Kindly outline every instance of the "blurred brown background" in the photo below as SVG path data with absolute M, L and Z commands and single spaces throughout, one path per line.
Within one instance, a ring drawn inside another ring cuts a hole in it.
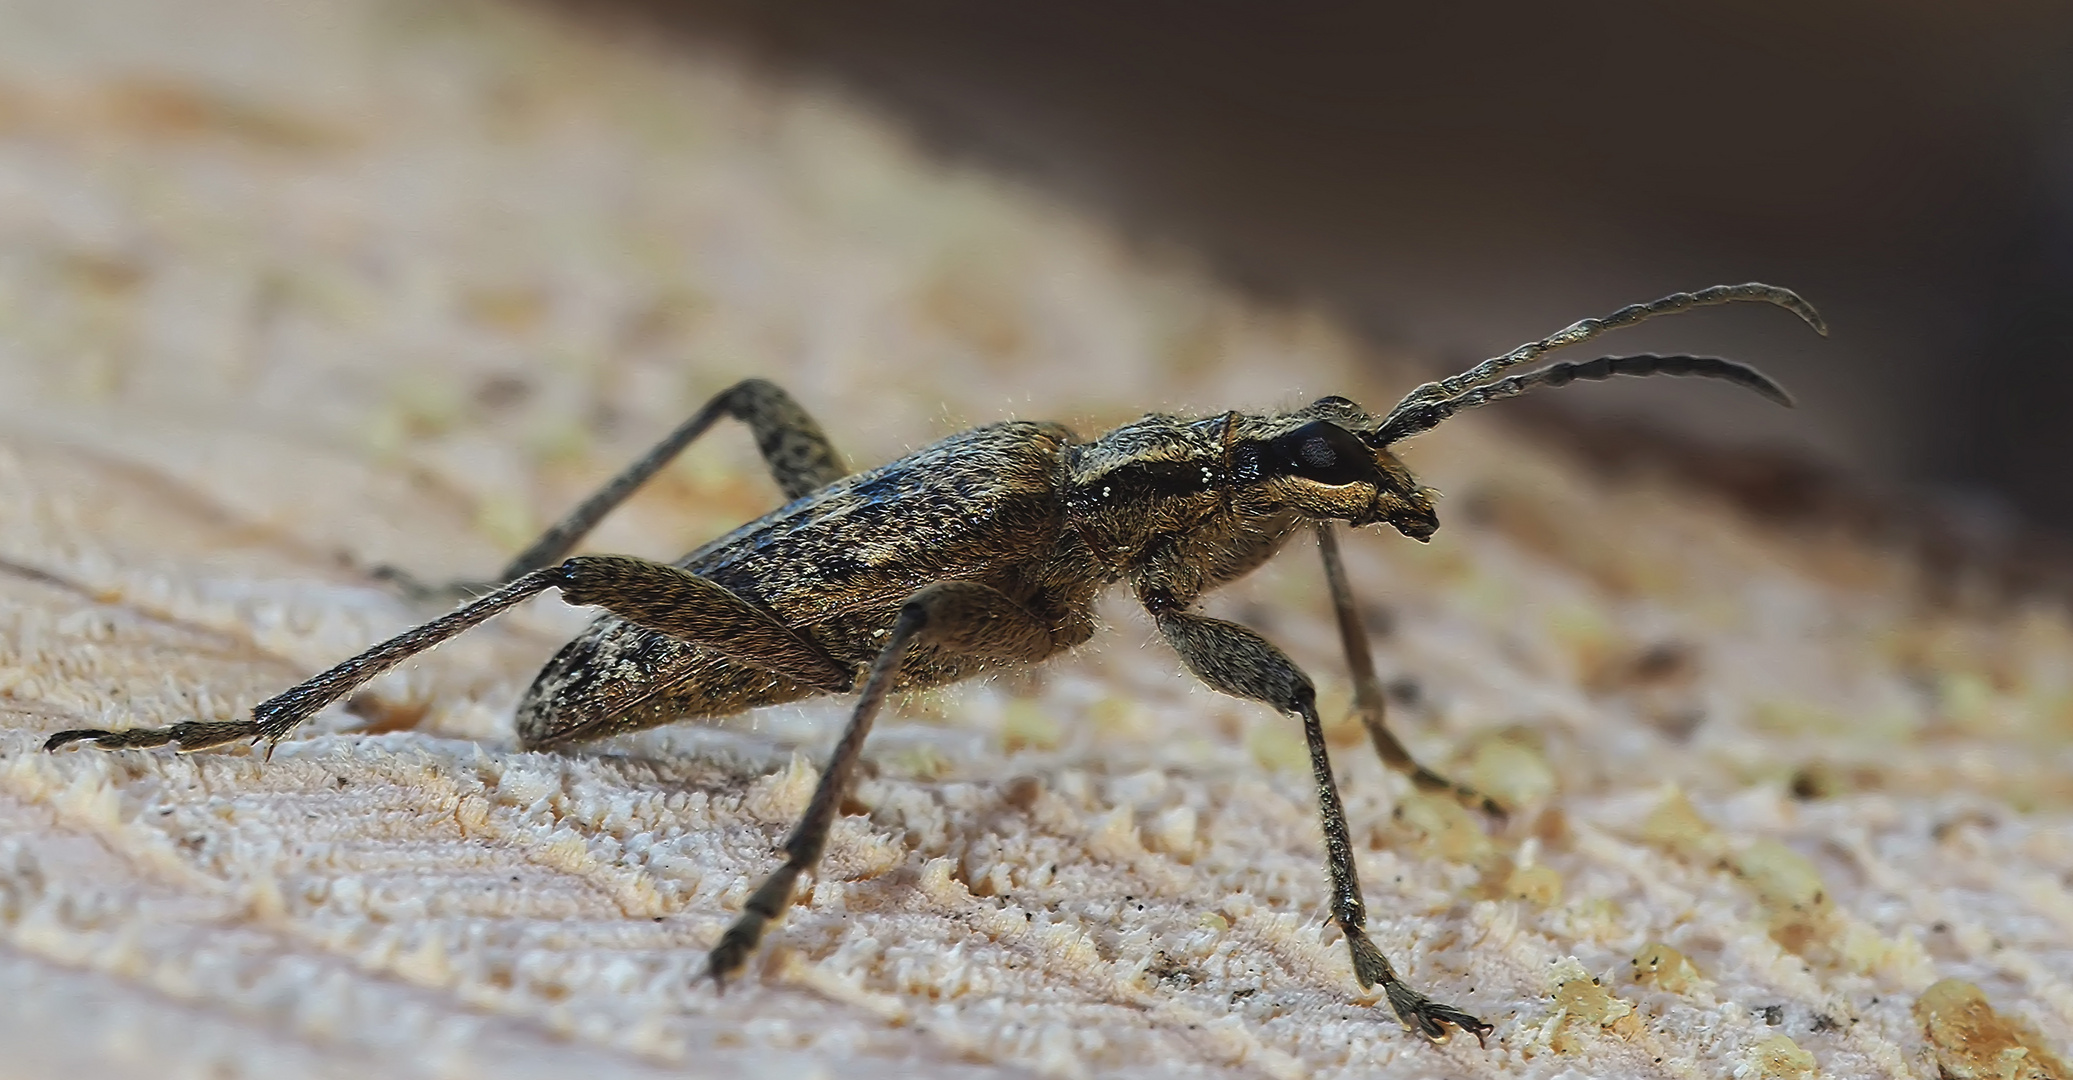
M 1622 336 L 1610 349 L 1712 351 L 1761 363 L 1797 391 L 1803 408 L 1790 415 L 1729 392 L 1643 382 L 1564 396 L 1548 407 L 1574 418 L 1632 417 L 1713 445 L 1794 444 L 1908 505 L 1956 506 L 1982 537 L 2023 520 L 2073 527 L 2073 425 L 2063 421 L 2073 384 L 2073 6 L 2061 2 L 1667 5 L 1618 0 L 1559 5 L 1176 2 L 975 4 L 932 0 L 562 0 L 608 18 L 631 14 L 671 33 L 748 48 L 784 71 L 837 82 L 910 122 L 938 149 L 1018 176 L 1104 214 L 1147 242 L 1185 247 L 1252 290 L 1325 302 L 1382 345 L 1409 346 L 1447 363 L 1489 353 L 1623 303 L 1714 281 L 1768 280 L 1797 287 L 1829 315 L 1835 337 L 1821 342 L 1774 312 L 1711 312 Z

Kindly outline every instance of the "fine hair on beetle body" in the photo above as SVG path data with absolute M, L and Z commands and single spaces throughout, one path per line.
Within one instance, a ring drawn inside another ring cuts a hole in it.
M 448 614 L 373 647 L 255 707 L 250 720 L 186 722 L 163 728 L 62 731 L 44 744 L 197 749 L 243 740 L 275 744 L 308 717 L 394 665 L 552 587 L 567 602 L 607 612 L 548 662 L 516 707 L 518 741 L 532 750 L 833 693 L 856 695 L 853 711 L 803 816 L 781 846 L 784 856 L 710 952 L 707 973 L 719 984 L 739 972 L 818 858 L 849 787 L 867 734 L 887 694 L 1042 661 L 1091 638 L 1095 600 L 1113 585 L 1129 588 L 1187 669 L 1212 688 L 1293 715 L 1304 727 L 1324 835 L 1331 915 L 1344 934 L 1359 985 L 1381 986 L 1401 1023 L 1436 1042 L 1461 1029 L 1483 1041 L 1492 1025 L 1410 988 L 1367 936 L 1365 907 L 1310 678 L 1257 632 L 1189 610 L 1202 595 L 1251 571 L 1305 532 L 1320 550 L 1354 690 L 1354 707 L 1382 760 L 1418 785 L 1498 814 L 1496 803 L 1417 764 L 1385 724 L 1383 692 L 1337 545 L 1336 525 L 1385 526 L 1423 543 L 1439 528 L 1431 496 L 1389 448 L 1465 410 L 1542 386 L 1622 375 L 1684 375 L 1723 379 L 1788 405 L 1786 392 L 1755 369 L 1724 359 L 1678 355 L 1617 356 L 1505 374 L 1549 352 L 1655 316 L 1741 300 L 1778 305 L 1825 333 L 1817 312 L 1790 290 L 1754 283 L 1679 293 L 1578 323 L 1451 377 L 1421 385 L 1380 416 L 1336 395 L 1286 413 L 1151 414 L 1085 442 L 1057 423 L 1006 421 L 955 434 L 879 468 L 850 474 L 816 421 L 777 385 L 751 378 L 723 392 L 514 559 L 493 582 L 430 588 L 393 569 L 379 574 L 424 596 L 483 592 Z M 747 424 L 788 504 L 668 564 L 629 556 L 567 554 L 601 518 L 724 415 Z

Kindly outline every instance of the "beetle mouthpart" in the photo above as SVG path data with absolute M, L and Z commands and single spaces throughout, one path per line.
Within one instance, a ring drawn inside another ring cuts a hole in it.
M 1405 536 L 1421 542 L 1428 542 L 1439 526 L 1437 515 L 1429 501 L 1419 498 L 1409 498 L 1385 491 L 1378 497 L 1371 516 L 1357 524 L 1387 524 Z
M 1420 515 L 1404 514 L 1391 518 L 1390 523 L 1406 536 L 1422 543 L 1429 542 L 1439 525 L 1436 515 L 1428 511 Z

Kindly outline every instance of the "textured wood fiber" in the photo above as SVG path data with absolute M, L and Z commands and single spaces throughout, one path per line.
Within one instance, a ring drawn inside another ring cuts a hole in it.
M 1498 1024 L 1489 1049 L 1422 1046 L 1355 993 L 1342 946 L 1322 921 L 1326 879 L 1296 723 L 1196 687 L 1128 603 L 1112 603 L 1092 645 L 1036 674 L 911 698 L 882 723 L 821 875 L 745 982 L 722 998 L 691 978 L 803 803 L 841 706 L 792 707 L 547 754 L 517 752 L 509 712 L 526 679 L 586 616 L 543 600 L 392 674 L 273 754 L 37 752 L 58 728 L 225 717 L 424 615 L 371 583 L 364 568 L 389 561 L 428 577 L 481 575 L 712 392 L 750 373 L 784 382 L 860 466 L 964 425 L 1014 414 L 1095 429 L 1144 409 L 1272 408 L 1335 392 L 1386 405 L 1416 368 L 1356 354 L 1320 317 L 1250 306 L 1007 184 L 923 163 L 880 123 L 819 92 L 773 86 L 720 57 L 662 57 L 497 7 L 356 0 L 76 4 L 23 0 L 0 9 L 0 989 L 0 1073 L 27 1076 L 1203 1075 L 1338 1076 L 1922 1076 L 1975 1059 L 1934 1039 L 1990 1030 L 2007 1075 L 2046 1075 L 2073 1040 L 2073 629 L 2059 609 L 1932 607 L 1907 563 L 1848 538 L 1759 528 L 1711 498 L 1643 480 L 1611 487 L 1479 414 L 1405 446 L 1406 464 L 1449 494 L 1431 547 L 1368 532 L 1345 541 L 1405 737 L 1423 757 L 1521 806 L 1501 828 L 1405 791 L 1344 719 L 1345 679 L 1315 557 L 1301 549 L 1208 605 L 1280 642 L 1322 686 L 1377 941 L 1417 984 Z M 719 430 L 600 531 L 591 547 L 669 558 L 776 503 L 745 436 Z

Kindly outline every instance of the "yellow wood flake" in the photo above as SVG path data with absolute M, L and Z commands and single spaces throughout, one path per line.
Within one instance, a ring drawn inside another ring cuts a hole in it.
M 2066 1063 L 2046 1049 L 2039 1033 L 1997 1013 L 1977 986 L 1959 979 L 1944 979 L 1928 987 L 1914 1005 L 1913 1014 L 1922 1025 L 1941 1076 L 1955 1080 L 2066 1080 L 2073 1075 Z
M 1574 957 L 1558 962 L 1550 976 L 1556 984 L 1553 995 L 1555 1011 L 1548 1043 L 1558 1052 L 1573 1052 L 1582 1048 L 1571 1036 L 1573 1030 L 1599 1030 L 1623 1038 L 1631 1038 L 1641 1033 L 1644 1024 L 1631 1001 L 1614 995 L 1599 979 L 1590 975 Z
M 1650 984 L 1672 993 L 1683 994 L 1703 979 L 1696 966 L 1679 950 L 1660 942 L 1652 942 L 1643 947 L 1632 959 L 1633 977 L 1636 982 Z
M 1815 867 L 1809 860 L 1784 844 L 1767 838 L 1756 841 L 1737 856 L 1733 868 L 1752 886 L 1767 911 L 1770 936 L 1782 946 L 1799 955 L 1832 961 L 1843 923 Z
M 1683 860 L 1697 864 L 1714 863 L 1724 856 L 1726 844 L 1722 836 L 1700 814 L 1681 790 L 1672 788 L 1643 821 L 1642 838 L 1647 842 Z
M 1421 792 L 1411 792 L 1399 804 L 1394 818 L 1398 831 L 1407 834 L 1423 853 L 1459 863 L 1482 863 L 1496 855 L 1495 846 L 1477 818 L 1450 795 L 1431 795 Z
M 1737 1076 L 1763 1080 L 1800 1080 L 1815 1074 L 1818 1064 L 1814 1056 L 1786 1035 L 1778 1034 L 1759 1041 L 1748 1052 L 1746 1069 L 1737 1070 Z
M 1555 792 L 1557 785 L 1555 773 L 1539 750 L 1513 737 L 1503 736 L 1484 741 L 1475 747 L 1465 778 L 1469 784 L 1511 809 L 1534 806 L 1543 803 Z

